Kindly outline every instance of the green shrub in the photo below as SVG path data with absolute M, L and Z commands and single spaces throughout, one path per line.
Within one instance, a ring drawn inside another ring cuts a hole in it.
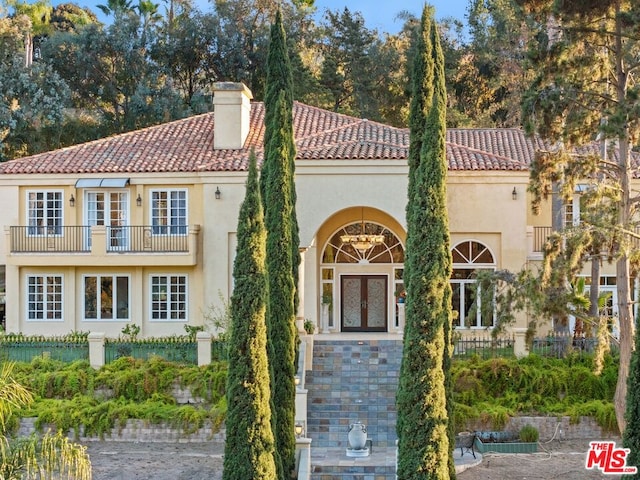
M 523 442 L 531 442 L 529 443 L 537 442 L 539 438 L 539 433 L 537 428 L 531 425 L 525 425 L 520 429 L 519 434 L 519 439 Z

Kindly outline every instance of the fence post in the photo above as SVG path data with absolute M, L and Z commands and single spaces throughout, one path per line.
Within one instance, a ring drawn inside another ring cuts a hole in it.
M 212 337 L 211 333 L 207 332 L 199 332 L 196 334 L 197 348 L 197 358 L 198 366 L 203 366 L 211 364 L 212 349 L 211 345 Z
M 516 358 L 520 358 L 525 357 L 529 355 L 529 351 L 526 342 L 526 336 L 527 328 L 513 328 L 514 336 L 514 353 Z
M 90 332 L 88 336 L 89 350 L 89 356 L 90 366 L 95 369 L 99 369 L 105 365 L 105 341 L 106 335 L 102 332 Z

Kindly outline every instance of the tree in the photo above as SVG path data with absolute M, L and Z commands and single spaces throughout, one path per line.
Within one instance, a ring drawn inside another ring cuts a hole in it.
M 60 433 L 54 434 L 47 433 L 41 437 L 36 435 L 26 438 L 11 438 L 7 437 L 9 424 L 15 410 L 29 405 L 33 400 L 32 394 L 12 378 L 13 362 L 4 362 L 0 368 L 0 478 L 7 480 L 17 480 L 27 478 L 73 478 L 79 480 L 87 480 L 91 478 L 91 465 L 85 447 L 74 444 Z
M 72 32 L 76 32 L 81 28 L 92 23 L 98 23 L 98 20 L 95 14 L 87 8 L 82 8 L 72 3 L 63 3 L 58 5 L 53 9 L 50 20 L 51 27 L 53 31 Z
M 292 116 L 293 101 L 291 72 L 281 14 L 278 10 L 271 30 L 267 66 L 267 80 L 265 96 L 265 146 L 264 161 L 261 177 L 261 188 L 264 193 L 265 219 L 267 230 L 266 252 L 269 283 L 269 295 L 267 319 L 269 343 L 269 358 L 272 376 L 271 381 L 277 458 L 278 480 L 288 480 L 295 468 L 295 436 L 294 432 L 296 352 L 297 348 L 297 332 L 295 327 L 296 283 L 293 272 L 297 269 L 299 255 L 295 211 L 295 189 L 293 168 L 295 156 Z
M 628 384 L 628 392 L 626 411 L 626 427 L 623 437 L 623 446 L 630 449 L 626 464 L 634 466 L 640 465 L 640 335 L 636 335 L 635 342 L 635 348 L 632 354 Z M 636 479 L 640 478 L 640 474 L 637 474 L 630 478 Z
M 14 55 L 13 57 L 0 62 L 0 161 L 42 151 L 57 145 L 45 142 L 48 139 L 42 137 L 43 130 L 48 127 L 59 130 L 63 120 L 64 109 L 69 100 L 69 89 L 63 80 L 44 63 L 37 63 L 25 68 L 22 55 Z
M 209 24 L 212 20 L 212 15 L 204 15 L 197 10 L 185 7 L 176 15 L 172 14 L 161 27 L 157 42 L 151 47 L 151 55 L 164 69 L 180 91 L 184 103 L 192 108 L 197 108 L 197 100 L 201 97 L 212 80 L 217 78 L 210 68 L 210 52 L 214 46 L 216 41 L 211 34 L 211 29 Z
M 379 45 L 376 32 L 366 28 L 363 16 L 360 12 L 351 12 L 346 6 L 342 12 L 327 11 L 325 15 L 326 24 L 325 29 L 325 41 L 321 51 L 324 58 L 320 80 L 321 85 L 327 90 L 329 99 L 327 106 L 330 110 L 373 119 L 379 119 L 377 103 L 373 95 L 375 75 L 373 59 L 371 55 L 375 46 Z
M 232 321 L 229 340 L 229 367 L 226 392 L 227 400 L 226 435 L 223 480 L 273 480 L 276 476 L 274 453 L 274 440 L 271 424 L 271 399 L 269 371 L 267 353 L 266 304 L 268 291 L 265 260 L 265 246 L 266 236 L 255 154 L 251 152 L 245 199 L 240 210 L 237 229 L 238 243 L 234 264 L 234 292 L 231 299 L 231 315 Z
M 640 199 L 631 192 L 632 165 L 631 160 L 632 142 L 640 132 L 639 100 L 640 86 L 634 79 L 640 67 L 638 61 L 640 22 L 640 5 L 636 2 L 613 0 L 593 2 L 555 2 L 551 0 L 518 0 L 529 16 L 537 21 L 538 30 L 530 46 L 530 59 L 537 74 L 523 100 L 523 113 L 527 130 L 542 136 L 551 146 L 537 155 L 532 175 L 531 189 L 535 206 L 561 181 L 564 192 L 573 191 L 577 183 L 586 179 L 593 189 L 600 192 L 610 191 L 617 192 L 611 201 L 615 211 L 615 222 L 607 228 L 608 244 L 612 246 L 609 255 L 615 261 L 620 331 L 620 362 L 614 403 L 619 427 L 624 432 L 628 374 L 634 340 L 634 328 L 630 290 L 632 242 L 637 221 L 636 204 Z M 617 147 L 610 155 L 602 157 L 598 149 L 589 147 L 596 138 L 602 141 L 612 141 Z
M 446 184 L 447 166 L 445 142 L 446 91 L 444 83 L 444 61 L 431 7 L 425 6 L 422 17 L 412 81 L 414 95 L 419 95 L 423 99 L 412 99 L 412 130 L 424 126 L 419 163 L 410 167 L 411 175 L 407 212 L 407 245 L 405 283 L 407 290 L 404 347 L 397 397 L 398 417 L 398 477 L 405 479 L 447 479 L 456 474 L 452 466 L 447 391 L 449 358 L 451 351 L 451 319 L 450 288 L 451 260 L 446 199 Z M 421 107 L 423 118 L 420 122 Z

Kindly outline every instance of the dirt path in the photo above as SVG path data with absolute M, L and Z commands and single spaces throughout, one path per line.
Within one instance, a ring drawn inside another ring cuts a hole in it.
M 120 442 L 90 442 L 85 444 L 90 455 L 93 468 L 93 480 L 220 480 L 222 475 L 222 462 L 224 447 L 221 443 L 142 443 Z M 624 476 L 612 475 L 604 475 L 598 470 L 587 471 L 585 467 L 586 456 L 589 446 L 589 440 L 556 442 L 541 445 L 538 454 L 485 454 L 482 463 L 457 475 L 458 480 L 587 480 L 598 479 L 617 480 L 624 479 Z M 621 441 L 616 440 L 619 447 Z

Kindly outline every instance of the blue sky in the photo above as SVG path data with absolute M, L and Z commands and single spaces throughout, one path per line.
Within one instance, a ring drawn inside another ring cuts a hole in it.
M 360 11 L 365 19 L 365 26 L 370 29 L 376 29 L 380 32 L 397 33 L 402 26 L 402 22 L 394 19 L 398 13 L 405 10 L 416 16 L 420 16 L 425 2 L 420 0 L 315 0 L 319 17 L 326 9 L 341 10 L 346 6 L 352 11 Z M 464 20 L 469 0 L 431 0 L 429 3 L 435 7 L 436 18 L 441 19 L 447 17 L 453 17 Z M 106 4 L 107 0 L 52 0 L 53 5 L 70 1 L 90 8 L 97 14 L 101 21 L 106 21 L 95 5 L 100 4 Z M 205 12 L 212 9 L 208 0 L 194 0 L 195 5 Z M 163 0 L 153 0 L 157 3 L 163 4 Z M 137 4 L 137 0 L 133 0 L 132 4 Z
M 423 0 L 337 0 L 314 0 L 320 14 L 326 8 L 333 10 L 342 9 L 346 6 L 352 11 L 360 11 L 365 19 L 366 26 L 370 29 L 377 28 L 380 32 L 397 33 L 402 26 L 402 22 L 394 19 L 398 13 L 405 10 L 418 17 L 422 14 L 422 10 L 425 3 Z M 453 17 L 464 21 L 469 0 L 432 0 L 427 2 L 434 6 L 436 19 L 441 19 L 447 17 Z

